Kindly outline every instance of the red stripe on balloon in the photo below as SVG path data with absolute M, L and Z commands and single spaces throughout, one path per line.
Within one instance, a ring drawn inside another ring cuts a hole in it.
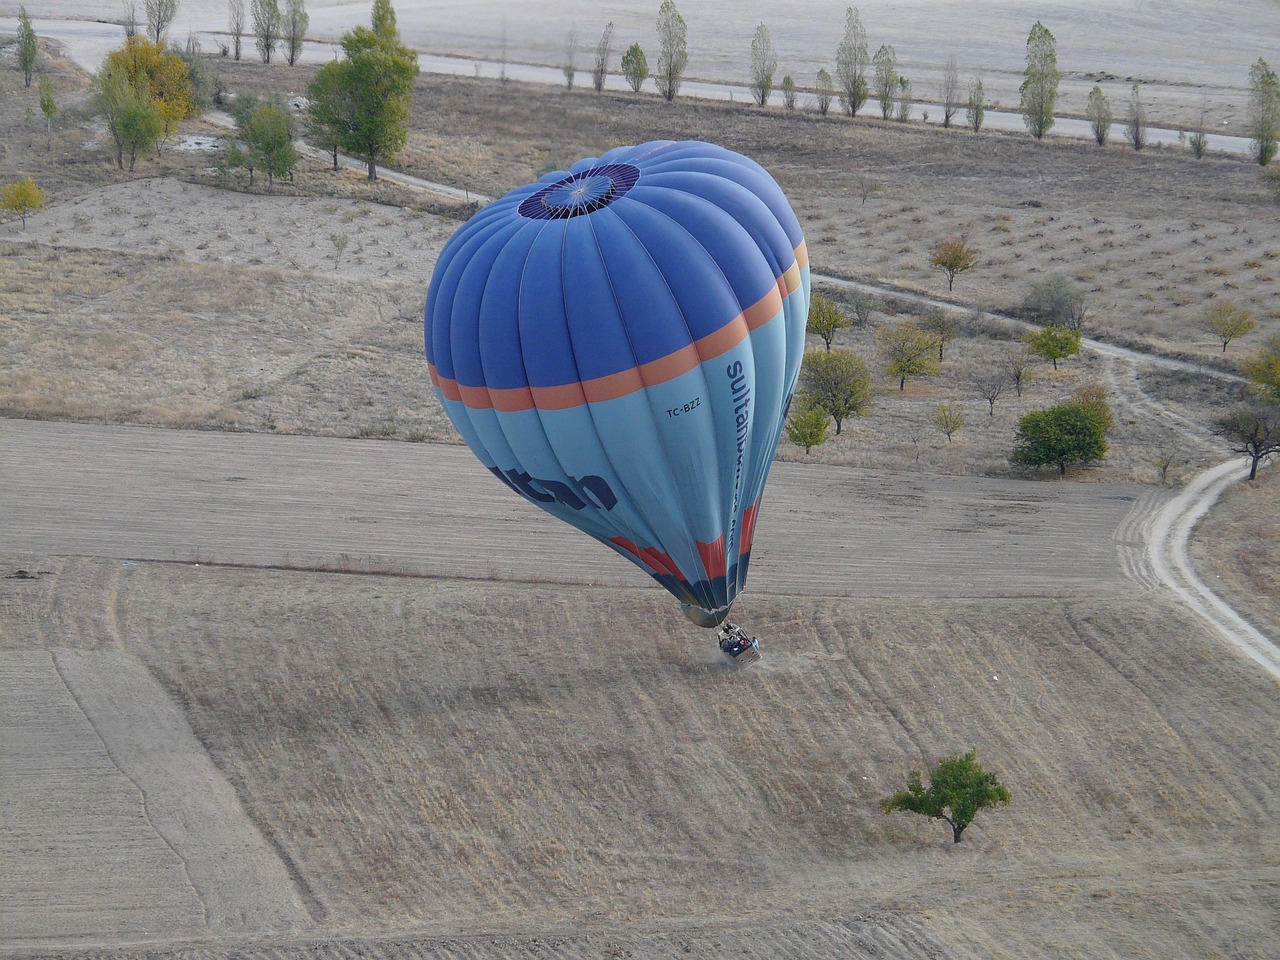
M 725 577 L 727 572 L 727 565 L 725 553 L 725 538 L 722 534 L 718 539 L 711 543 L 696 542 L 697 548 L 702 560 L 703 566 L 708 578 L 712 580 Z
M 669 554 L 660 551 L 653 547 L 641 548 L 631 541 L 623 537 L 612 537 L 609 541 L 637 557 L 653 570 L 660 574 L 673 576 L 683 582 L 685 578 Z

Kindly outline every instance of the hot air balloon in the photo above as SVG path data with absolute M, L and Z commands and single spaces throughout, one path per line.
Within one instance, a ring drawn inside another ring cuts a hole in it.
M 658 141 L 616 149 L 518 189 L 481 210 L 447 242 L 431 278 L 425 309 L 425 345 L 430 377 L 453 424 L 484 466 L 512 490 L 635 562 L 678 599 L 694 624 L 716 628 L 726 654 L 752 660 L 758 645 L 726 618 L 746 579 L 761 496 L 799 373 L 803 354 L 810 285 L 806 246 L 797 219 L 776 182 L 760 165 L 741 155 L 710 143 Z

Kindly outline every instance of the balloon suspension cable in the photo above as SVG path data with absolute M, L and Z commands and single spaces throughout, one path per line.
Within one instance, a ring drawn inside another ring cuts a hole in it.
M 717 632 L 717 639 L 721 651 L 728 660 L 736 666 L 745 666 L 758 661 L 761 657 L 758 640 L 750 636 L 733 621 L 725 619 Z

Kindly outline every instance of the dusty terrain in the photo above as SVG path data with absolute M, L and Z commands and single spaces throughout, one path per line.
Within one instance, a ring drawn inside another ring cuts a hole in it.
M 171 146 L 132 180 L 110 167 L 87 117 L 73 113 L 52 151 L 22 120 L 21 87 L 2 74 L 3 170 L 49 183 L 52 210 L 0 228 L 0 413 L 0 448 L 6 503 L 0 588 L 0 680 L 5 704 L 0 773 L 7 822 L 0 879 L 0 949 L 9 956 L 444 957 L 1266 957 L 1278 954 L 1280 751 L 1276 685 L 1165 594 L 1142 568 L 1141 522 L 1162 500 L 1150 454 L 1161 442 L 1180 444 L 1178 475 L 1223 456 L 1202 425 L 1231 397 L 1230 384 L 1081 356 L 988 412 L 967 381 L 1010 349 L 1007 333 L 981 327 L 951 345 L 942 377 L 898 391 L 878 381 L 874 413 L 802 463 L 780 464 L 760 527 L 751 590 L 738 611 L 768 647 L 761 669 L 734 673 L 643 576 L 486 484 L 460 447 L 361 440 L 450 438 L 421 368 L 418 311 L 426 275 L 456 215 L 407 191 L 309 167 L 271 199 Z M 957 282 L 957 304 L 1013 307 L 1028 279 L 1063 264 L 1095 264 L 1093 333 L 1216 360 L 1169 294 L 1199 305 L 1229 280 L 1274 331 L 1274 274 L 1263 267 L 1280 236 L 1248 165 L 851 124 L 722 106 L 606 98 L 474 81 L 423 79 L 407 169 L 425 177 L 496 194 L 552 163 L 642 137 L 707 135 L 756 155 L 780 177 L 806 221 L 816 269 L 940 293 L 946 283 L 922 265 L 933 240 L 960 225 L 1018 242 Z M 1015 479 L 1002 464 L 1017 414 L 1096 380 L 1109 386 L 1121 425 L 1109 462 L 1059 483 Z M 941 826 L 875 809 L 910 769 L 972 746 L 1012 789 L 1014 805 L 981 818 L 957 848 Z M 1243 528 L 1275 541 L 1274 489 L 1232 497 L 1205 525 L 1205 568 L 1238 570 Z M 1263 629 L 1280 630 L 1272 608 L 1247 601 L 1274 581 L 1259 563 L 1228 579 Z M 299 89 L 305 71 L 226 65 L 234 87 Z M 971 425 L 953 445 L 921 428 L 942 399 L 965 403 Z M 853 156 L 887 186 L 863 207 L 851 193 Z M 62 64 L 59 89 L 73 103 L 84 79 Z M 843 340 L 872 356 L 868 330 Z

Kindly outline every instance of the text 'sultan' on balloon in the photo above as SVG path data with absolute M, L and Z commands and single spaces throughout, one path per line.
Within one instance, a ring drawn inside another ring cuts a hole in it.
M 448 241 L 432 277 L 425 310 L 425 340 L 431 378 L 455 427 L 486 467 L 512 490 L 633 560 L 678 598 L 693 621 L 709 627 L 722 621 L 745 582 L 760 498 L 801 366 L 809 299 L 808 255 L 798 221 L 774 179 L 753 160 L 709 143 L 659 141 L 614 150 L 514 191 L 480 211 Z

